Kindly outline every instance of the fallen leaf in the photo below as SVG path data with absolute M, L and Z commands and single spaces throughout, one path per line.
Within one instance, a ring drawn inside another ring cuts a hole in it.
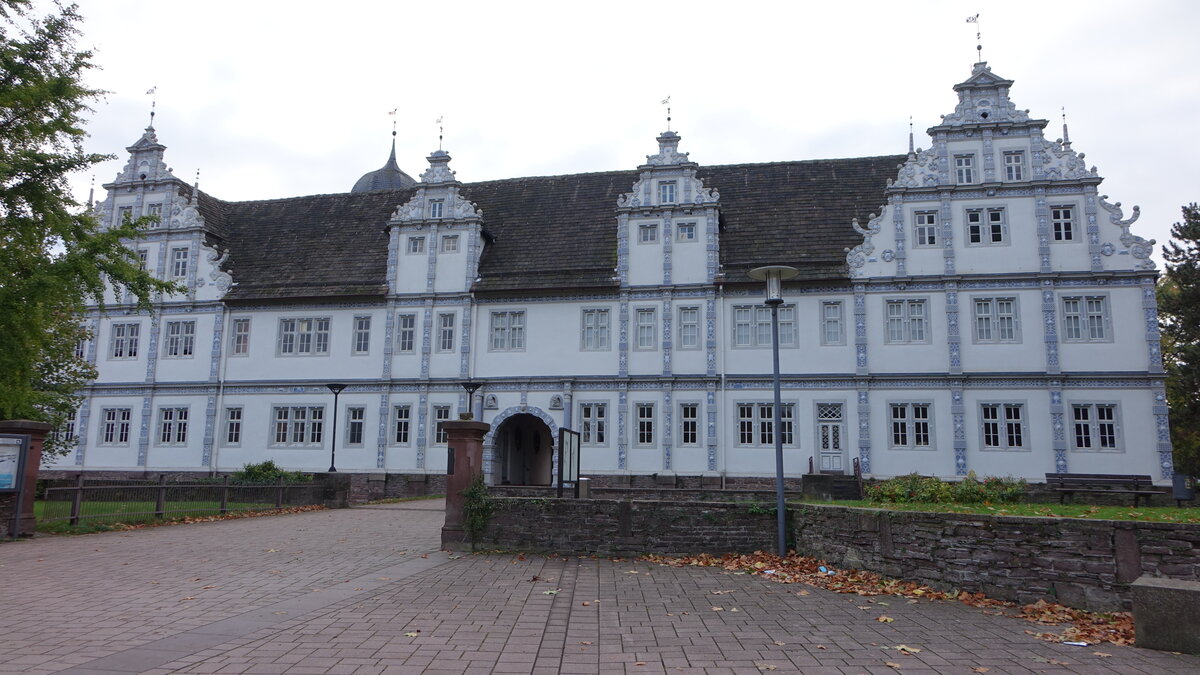
M 1093 652 L 1093 656 L 1094 655 L 1101 658 L 1109 658 L 1113 655 L 1109 653 L 1100 652 L 1096 651 L 1098 652 Z
M 719 595 L 726 594 L 734 592 L 733 590 L 714 590 L 716 591 L 711 591 L 711 594 L 715 595 Z
M 810 591 L 806 590 L 801 590 L 796 593 L 796 595 L 801 596 L 806 596 L 810 595 Z
M 212 585 L 207 585 L 200 588 L 203 590 L 215 589 L 218 586 Z
M 891 662 L 889 661 L 884 664 L 895 669 L 899 669 L 901 668 L 901 664 L 895 662 Z
M 625 573 L 629 574 L 638 574 L 638 571 L 634 570 L 630 570 Z
M 634 666 L 645 666 L 646 664 L 647 663 L 643 661 L 642 661 L 635 662 Z
M 881 615 L 875 618 L 876 622 L 889 623 L 894 622 L 894 619 L 890 617 Z
M 415 637 L 419 636 L 420 631 L 409 631 L 411 632 L 406 632 L 404 635 L 408 637 Z
M 556 589 L 554 590 L 543 591 L 543 594 L 548 595 L 557 595 L 560 589 Z
M 857 608 L 864 611 L 869 611 L 867 610 L 873 609 L 869 606 L 859 605 Z
M 270 553 L 279 552 L 279 550 L 277 549 L 268 549 L 264 552 Z
M 725 610 L 721 607 L 717 607 L 716 606 L 709 608 L 713 611 L 723 611 Z
M 777 666 L 771 664 L 761 663 L 755 663 L 756 667 L 761 671 L 772 671 L 777 669 Z
M 785 644 L 784 642 L 780 641 L 774 641 L 774 644 L 778 646 L 784 646 Z
M 591 645 L 594 644 L 590 641 L 582 641 L 578 644 L 585 645 Z
M 419 557 L 423 558 L 427 558 L 430 556 L 427 554 L 423 554 Z
M 972 667 L 972 672 L 981 673 L 985 673 L 990 671 L 990 668 L 982 666 Z
M 821 650 L 825 650 L 827 649 L 825 645 L 821 644 L 817 644 L 819 645 L 816 645 L 816 649 Z
M 580 603 L 583 606 L 590 606 L 591 603 L 586 601 L 584 601 Z
M 906 645 L 902 644 L 894 648 L 904 654 L 914 654 L 923 651 L 919 648 L 914 648 Z
M 202 580 L 202 577 L 197 577 L 189 579 L 189 581 L 194 582 Z
M 182 597 L 181 601 L 188 601 L 193 600 L 196 598 L 193 596 L 187 596 L 183 598 Z
M 729 611 L 734 612 L 739 612 L 741 611 L 737 608 L 733 608 Z

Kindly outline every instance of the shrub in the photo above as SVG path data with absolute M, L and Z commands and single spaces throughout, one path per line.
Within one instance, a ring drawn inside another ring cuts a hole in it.
M 988 477 L 980 480 L 971 472 L 958 482 L 948 482 L 914 473 L 898 477 L 867 487 L 865 491 L 868 501 L 890 503 L 1017 503 L 1024 497 L 1026 484 L 1023 479 Z
M 278 482 L 282 478 L 286 483 L 312 481 L 312 475 L 303 473 L 286 471 L 276 465 L 272 459 L 256 464 L 245 464 L 242 469 L 232 475 L 232 481 L 239 483 L 258 484 Z

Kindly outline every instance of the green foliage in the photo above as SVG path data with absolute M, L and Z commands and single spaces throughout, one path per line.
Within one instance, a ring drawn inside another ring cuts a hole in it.
M 304 473 L 287 471 L 277 466 L 273 460 L 267 460 L 257 464 L 245 464 L 241 470 L 232 474 L 231 479 L 234 482 L 248 484 L 256 484 L 277 483 L 282 478 L 285 483 L 306 482 L 312 480 L 312 475 Z
M 89 168 L 107 157 L 83 152 L 83 115 L 90 110 L 89 103 L 103 93 L 83 84 L 83 75 L 93 67 L 90 51 L 76 51 L 75 44 L 80 18 L 74 6 L 54 6 L 47 16 L 38 16 L 29 0 L 0 0 L 0 281 L 0 418 L 26 418 L 59 424 L 80 404 L 79 389 L 96 376 L 93 367 L 74 356 L 75 343 L 87 336 L 78 324 L 78 314 L 91 302 L 101 307 L 106 285 L 135 294 L 142 309 L 149 309 L 152 294 L 179 290 L 174 284 L 156 280 L 140 268 L 137 255 L 123 243 L 136 236 L 150 220 L 127 221 L 105 231 L 71 196 L 66 176 Z M 65 444 L 52 437 L 47 448 L 49 454 L 66 452 Z
M 865 488 L 867 501 L 879 503 L 1017 503 L 1024 497 L 1026 484 L 1023 479 L 987 477 L 980 481 L 972 471 L 959 482 L 944 482 L 937 478 L 924 476 L 916 473 L 900 476 Z
M 1168 377 L 1166 386 L 1176 472 L 1200 476 L 1200 207 L 1193 203 L 1182 208 L 1183 220 L 1172 226 L 1172 240 L 1162 248 L 1167 271 L 1158 285 L 1158 301 L 1164 363 Z
M 488 490 L 482 475 L 478 475 L 467 488 L 460 493 L 464 497 L 463 508 L 463 528 L 474 550 L 495 509 L 495 504 L 488 494 Z

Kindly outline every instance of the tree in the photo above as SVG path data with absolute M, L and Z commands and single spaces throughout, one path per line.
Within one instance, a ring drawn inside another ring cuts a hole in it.
M 1195 476 L 1200 474 L 1200 207 L 1193 203 L 1182 208 L 1183 220 L 1172 226 L 1172 240 L 1162 248 L 1167 270 L 1157 289 L 1163 345 L 1164 363 L 1168 375 L 1167 392 L 1176 471 Z
M 0 419 L 25 418 L 60 424 L 80 403 L 79 389 L 96 376 L 93 367 L 75 356 L 75 345 L 87 335 L 79 323 L 80 312 L 91 303 L 102 307 L 106 284 L 137 296 L 140 307 L 148 311 L 153 293 L 176 291 L 175 285 L 155 279 L 140 268 L 136 254 L 123 243 L 137 235 L 150 219 L 128 220 L 106 230 L 71 197 L 66 176 L 109 158 L 83 152 L 83 115 L 91 110 L 88 104 L 104 92 L 87 87 L 82 78 L 93 66 L 90 51 L 76 51 L 75 44 L 80 17 L 75 6 L 54 5 L 52 13 L 39 17 L 28 0 L 0 0 Z M 50 452 L 66 452 L 61 444 L 50 443 Z

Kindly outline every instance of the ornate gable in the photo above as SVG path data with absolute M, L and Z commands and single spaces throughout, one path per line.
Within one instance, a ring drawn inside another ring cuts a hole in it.
M 699 165 L 690 160 L 688 154 L 678 152 L 680 137 L 676 132 L 666 131 L 658 137 L 659 151 L 656 155 L 648 155 L 646 163 L 639 167 L 640 177 L 634 184 L 631 192 L 620 195 L 617 201 L 618 208 L 640 208 L 665 206 L 714 204 L 719 201 L 719 195 L 715 189 L 705 188 L 702 181 L 695 176 Z M 674 200 L 664 201 L 664 188 L 658 186 L 665 182 L 672 183 Z

